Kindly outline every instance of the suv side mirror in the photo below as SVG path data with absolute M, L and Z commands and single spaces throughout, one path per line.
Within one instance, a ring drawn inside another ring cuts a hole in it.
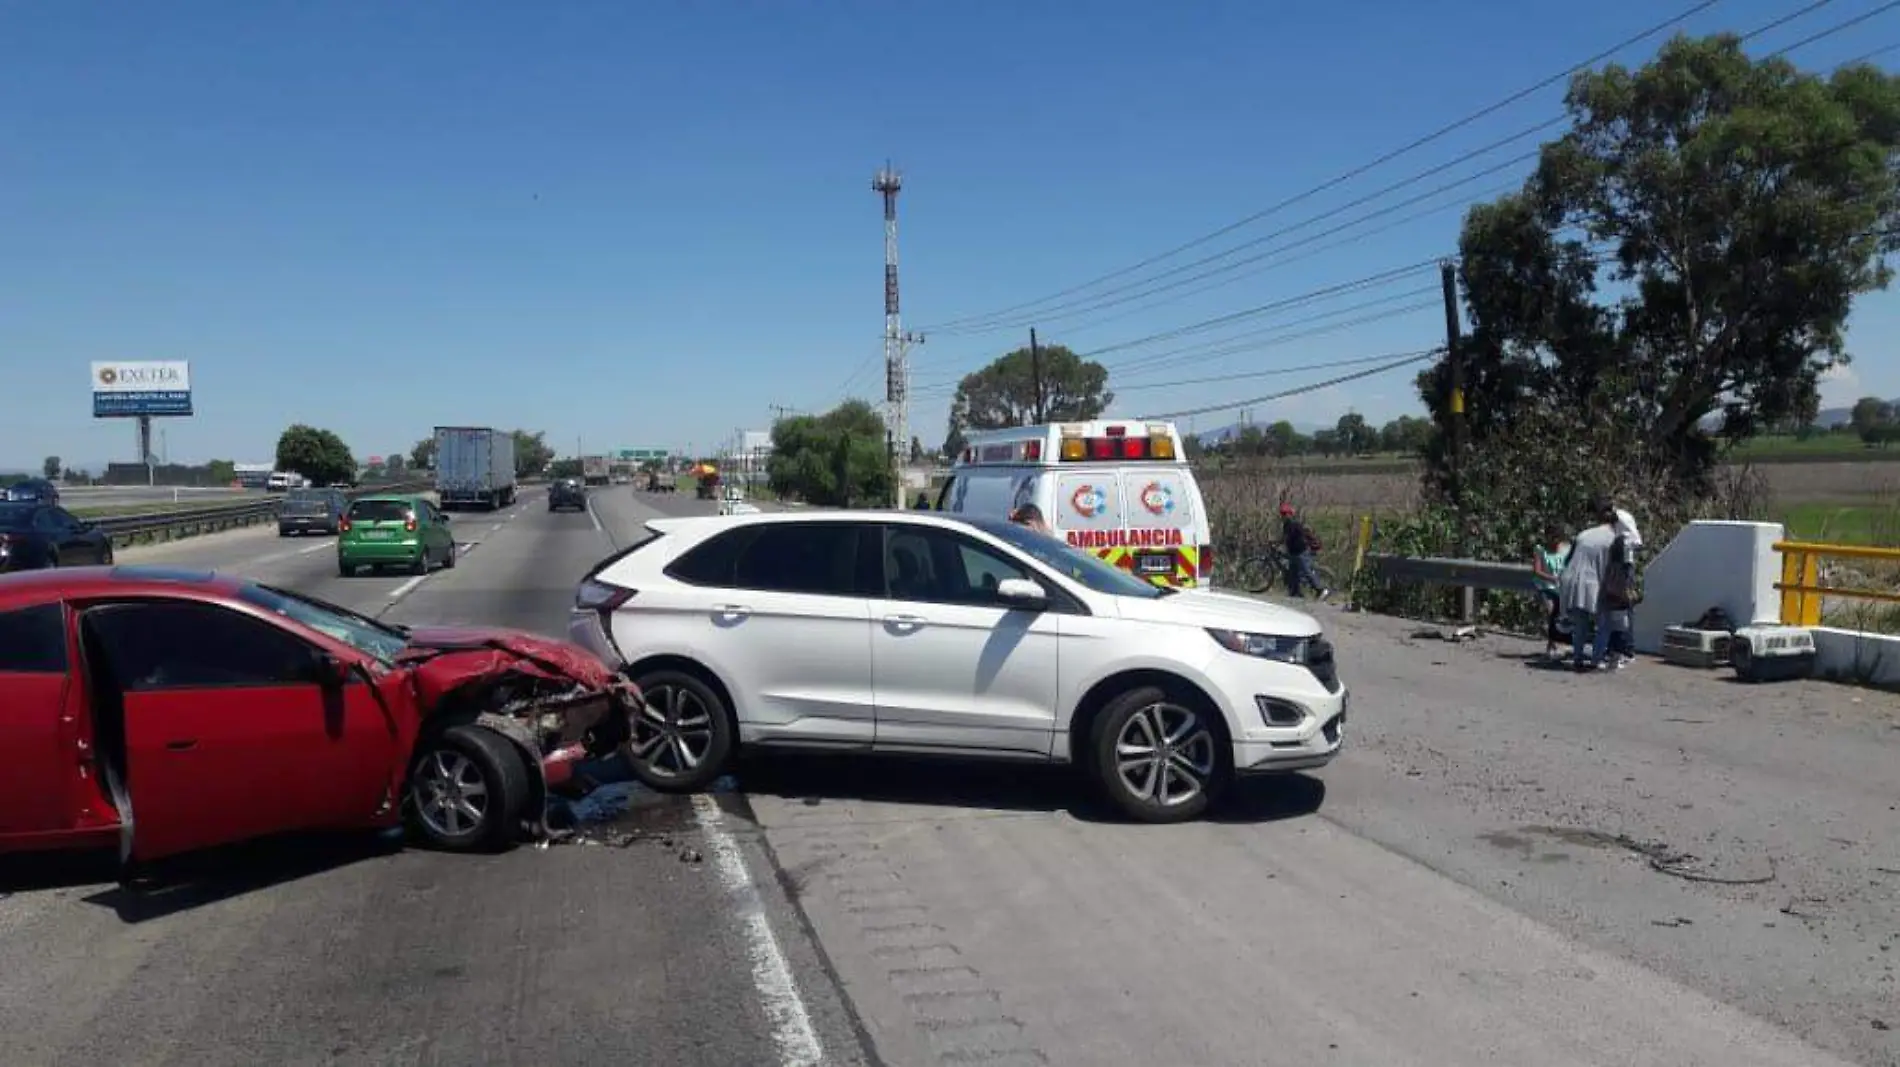
M 1004 578 L 996 586 L 996 597 L 1016 607 L 1038 607 L 1048 603 L 1048 595 L 1043 586 L 1033 580 L 1022 578 Z

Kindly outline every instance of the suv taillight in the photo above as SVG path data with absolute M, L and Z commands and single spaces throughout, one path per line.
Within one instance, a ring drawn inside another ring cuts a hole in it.
M 575 599 L 575 609 L 594 611 L 604 616 L 616 610 L 636 595 L 637 591 L 621 587 L 596 579 L 583 580 L 577 589 Z

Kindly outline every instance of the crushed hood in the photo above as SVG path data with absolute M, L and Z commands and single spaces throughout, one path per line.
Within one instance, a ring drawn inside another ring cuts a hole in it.
M 409 643 L 399 657 L 399 662 L 413 667 L 418 694 L 431 707 L 448 694 L 470 684 L 524 675 L 537 680 L 604 690 L 613 686 L 618 678 L 596 655 L 571 642 L 506 628 L 464 627 L 419 627 L 408 632 Z

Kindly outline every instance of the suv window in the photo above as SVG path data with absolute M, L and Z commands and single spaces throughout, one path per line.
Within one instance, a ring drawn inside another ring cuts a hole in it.
M 0 612 L 0 673 L 64 673 L 68 664 L 64 612 L 61 604 L 53 603 Z
M 97 639 L 102 660 L 124 692 L 221 687 L 272 687 L 305 684 L 312 645 L 273 626 L 231 610 L 204 604 L 177 602 L 143 602 L 110 605 L 87 612 L 84 618 L 90 634 Z
M 733 585 L 742 589 L 837 596 L 858 596 L 858 548 L 861 523 L 796 522 L 763 526 L 737 559 Z
M 995 590 L 1002 579 L 1031 577 L 1026 569 L 985 547 L 949 531 L 934 528 L 892 526 L 889 531 L 885 551 L 885 572 L 888 595 L 891 599 L 921 602 L 991 606 L 999 603 Z

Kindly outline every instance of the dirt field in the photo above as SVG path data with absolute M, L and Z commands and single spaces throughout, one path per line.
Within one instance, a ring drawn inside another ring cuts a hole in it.
M 1341 470 L 1336 466 L 1280 463 L 1242 469 L 1204 470 L 1199 475 L 1211 509 L 1217 498 L 1237 507 L 1242 497 L 1261 499 L 1269 511 L 1283 493 L 1309 511 L 1353 510 L 1379 512 L 1404 511 L 1415 505 L 1418 495 L 1418 474 L 1384 464 L 1367 471 Z M 1814 503 L 1861 504 L 1885 503 L 1900 498 L 1900 455 L 1887 462 L 1825 462 L 1761 464 L 1755 467 L 1767 480 L 1776 510 Z

